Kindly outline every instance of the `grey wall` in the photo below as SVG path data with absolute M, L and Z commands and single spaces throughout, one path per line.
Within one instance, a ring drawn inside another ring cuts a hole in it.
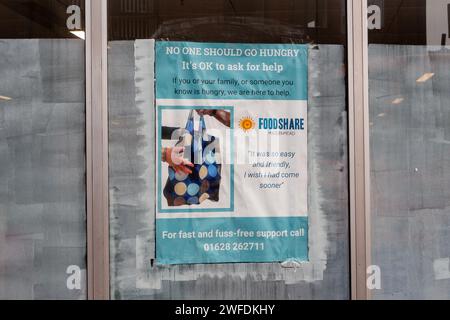
M 86 297 L 84 281 L 81 290 L 69 291 L 66 286 L 66 268 L 71 265 L 77 265 L 84 271 L 86 267 L 85 184 L 85 103 L 84 42 L 79 40 L 0 40 L 0 95 L 11 97 L 10 101 L 0 100 L 0 299 L 81 299 Z
M 374 298 L 429 299 L 450 299 L 450 94 L 450 54 L 448 50 L 430 53 L 425 46 L 403 46 L 371 45 L 369 52 L 371 143 L 372 250 L 372 263 L 381 267 L 382 289 L 374 291 Z M 428 72 L 436 73 L 434 77 L 425 83 L 417 83 L 416 79 Z M 392 104 L 394 99 L 404 99 L 400 104 Z
M 320 46 L 318 50 L 311 50 L 310 64 L 309 139 L 308 147 L 309 161 L 309 199 L 311 262 L 294 268 L 279 264 L 232 264 L 208 265 L 157 266 L 151 262 L 154 257 L 154 150 L 153 77 L 149 41 L 131 42 L 110 42 L 109 47 L 109 99 L 111 258 L 111 279 L 112 297 L 116 299 L 345 299 L 349 298 L 348 191 L 347 124 L 344 49 L 339 46 Z

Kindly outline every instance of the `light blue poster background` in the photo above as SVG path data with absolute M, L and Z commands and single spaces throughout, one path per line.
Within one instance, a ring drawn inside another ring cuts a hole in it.
M 158 113 L 160 108 L 168 108 L 163 104 L 159 105 L 158 100 L 180 100 L 187 101 L 196 99 L 225 100 L 273 100 L 306 101 L 308 94 L 308 46 L 291 44 L 231 44 L 180 42 L 156 42 L 155 47 L 156 93 Z M 186 210 L 171 209 L 165 210 L 158 208 L 156 223 L 156 253 L 157 263 L 162 265 L 177 264 L 258 262 L 277 262 L 289 260 L 308 261 L 308 217 L 283 215 L 277 212 L 276 216 L 245 217 L 246 212 L 235 212 L 220 218 L 208 216 L 207 209 L 202 209 L 206 217 L 197 218 L 176 217 L 177 212 L 186 213 Z M 260 190 L 248 191 L 259 192 L 264 198 L 264 191 Z M 159 187 L 158 198 L 163 197 Z M 157 130 L 162 130 L 160 121 Z M 232 178 L 232 183 L 240 183 Z M 159 185 L 166 182 L 158 181 Z
M 157 84 L 156 99 L 233 99 L 240 100 L 244 99 L 253 100 L 307 100 L 308 93 L 307 74 L 308 46 L 291 44 L 229 44 L 207 43 L 177 42 L 156 42 L 156 66 Z M 212 54 L 230 54 L 231 56 L 219 56 Z M 270 54 L 275 54 L 283 56 L 266 56 Z M 218 79 L 225 80 L 225 83 L 219 82 Z M 218 69 L 225 66 L 224 70 Z M 237 80 L 232 83 L 227 82 Z
M 260 218 L 209 218 L 175 219 L 157 219 L 157 264 L 217 263 L 232 262 L 272 262 L 289 260 L 308 261 L 308 217 L 294 217 L 278 218 L 262 217 Z M 217 235 L 232 231 L 233 234 L 225 239 Z M 238 235 L 245 231 L 247 235 L 252 231 L 254 236 L 246 236 Z M 172 239 L 162 239 L 170 233 L 176 238 Z M 207 238 L 198 237 L 204 234 Z M 194 235 L 196 238 L 187 238 Z

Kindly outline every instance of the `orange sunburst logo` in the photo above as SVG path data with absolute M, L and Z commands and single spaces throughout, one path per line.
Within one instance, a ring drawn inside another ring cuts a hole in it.
M 255 121 L 250 117 L 245 117 L 241 119 L 239 123 L 239 127 L 245 132 L 249 132 L 249 131 L 254 129 L 256 125 Z

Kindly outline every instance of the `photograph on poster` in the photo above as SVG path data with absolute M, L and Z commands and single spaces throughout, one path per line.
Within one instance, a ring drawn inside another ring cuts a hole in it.
M 191 212 L 201 209 L 225 209 L 231 207 L 230 190 L 231 186 L 230 175 L 231 164 L 222 156 L 230 153 L 230 135 L 233 107 L 217 109 L 210 107 L 189 107 L 173 106 L 160 109 L 160 152 L 161 184 L 163 197 L 161 205 L 161 209 L 169 211 L 176 208 L 179 212 L 184 209 Z

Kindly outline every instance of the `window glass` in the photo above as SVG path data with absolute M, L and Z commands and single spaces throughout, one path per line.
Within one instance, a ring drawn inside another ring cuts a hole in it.
M 0 175 L 0 299 L 86 299 L 86 234 L 85 157 L 85 42 L 77 36 L 83 37 L 83 27 L 84 1 L 54 0 L 0 1 L 0 162 L 1 166 Z
M 405 1 L 388 1 L 372 1 L 369 11 L 369 65 L 371 180 L 371 230 L 372 264 L 378 266 L 381 273 L 376 290 L 371 292 L 375 299 L 450 299 L 449 242 L 450 238 L 450 147 L 450 110 L 449 106 L 450 96 L 450 0 L 415 0 Z
M 116 299 L 322 299 L 349 299 L 348 186 L 346 57 L 346 1 L 334 0 L 273 1 L 177 0 L 164 1 L 110 0 L 108 4 L 109 38 L 108 53 L 109 123 L 109 150 L 111 278 L 111 297 Z M 156 172 L 154 88 L 152 84 L 154 78 L 150 39 L 166 41 L 181 41 L 260 44 L 277 43 L 308 44 L 309 55 L 308 130 L 308 205 L 310 221 L 310 261 L 304 264 L 280 263 L 203 264 L 167 266 L 155 262 L 155 176 Z

